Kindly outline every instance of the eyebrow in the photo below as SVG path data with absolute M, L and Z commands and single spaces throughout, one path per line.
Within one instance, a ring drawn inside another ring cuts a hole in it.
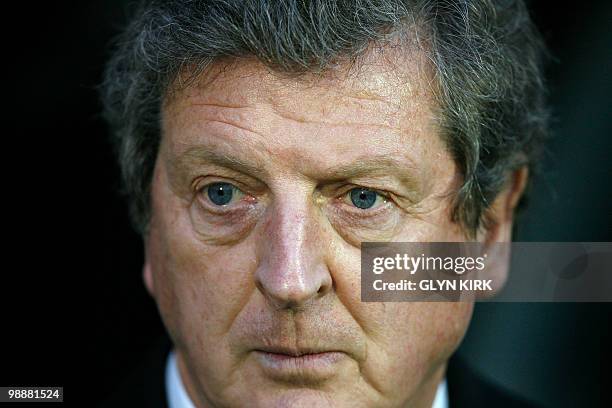
M 186 169 L 204 164 L 213 164 L 221 167 L 225 167 L 249 175 L 262 175 L 264 166 L 262 162 L 257 157 L 254 163 L 247 162 L 237 157 L 206 147 L 192 147 L 179 155 L 177 159 L 171 160 L 171 166 L 178 169 Z
M 344 179 L 366 175 L 376 172 L 384 172 L 390 170 L 400 170 L 407 167 L 407 162 L 405 163 L 397 160 L 386 155 L 368 155 L 359 157 L 351 163 L 339 166 L 333 168 L 333 179 L 339 178 Z
M 353 162 L 328 168 L 328 174 L 317 177 L 318 181 L 337 181 L 353 179 L 366 176 L 382 175 L 394 178 L 410 190 L 420 190 L 421 184 L 417 176 L 418 168 L 411 160 L 401 161 L 386 155 L 364 155 L 356 158 Z M 257 154 L 255 150 L 251 150 L 253 157 L 248 161 L 230 154 L 215 150 L 215 147 L 196 146 L 188 149 L 170 162 L 173 169 L 181 173 L 190 172 L 192 168 L 198 167 L 206 164 L 210 164 L 230 169 L 251 177 L 262 178 L 266 174 L 265 167 L 265 160 Z
M 386 155 L 368 155 L 359 157 L 351 163 L 333 168 L 333 175 L 328 179 L 333 181 L 354 179 L 361 177 L 374 175 L 379 176 L 381 175 L 390 177 L 397 180 L 401 185 L 411 191 L 421 192 L 422 184 L 418 177 L 419 169 L 411 160 L 401 161 Z

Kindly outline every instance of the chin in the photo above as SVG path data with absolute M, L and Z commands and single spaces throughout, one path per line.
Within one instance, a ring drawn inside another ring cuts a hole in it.
M 280 388 L 277 390 L 270 390 L 264 393 L 261 393 L 256 396 L 256 401 L 250 400 L 247 405 L 255 407 L 285 408 L 338 407 L 357 407 L 361 406 L 353 400 L 351 403 L 328 391 L 305 388 Z

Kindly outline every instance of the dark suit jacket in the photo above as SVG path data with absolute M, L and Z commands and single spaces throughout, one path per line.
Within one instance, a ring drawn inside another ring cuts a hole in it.
M 166 338 L 162 338 L 152 347 L 144 361 L 111 396 L 111 397 L 98 406 L 102 408 L 131 407 L 156 408 L 167 408 L 165 388 L 165 369 L 167 356 L 171 349 L 171 342 Z M 485 380 L 470 368 L 455 355 L 450 359 L 446 375 L 449 395 L 449 408 L 474 408 L 487 407 L 504 408 L 533 407 L 537 406 Z

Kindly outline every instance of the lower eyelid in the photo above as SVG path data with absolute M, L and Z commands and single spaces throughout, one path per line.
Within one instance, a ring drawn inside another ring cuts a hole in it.
M 366 219 L 382 215 L 387 212 L 391 210 L 393 205 L 391 200 L 386 199 L 382 204 L 377 207 L 368 209 L 361 209 L 345 202 L 341 198 L 340 200 L 339 206 L 345 207 L 343 211 L 351 217 L 356 218 Z M 343 210 L 338 208 L 337 210 Z
M 225 222 L 228 220 L 234 220 L 236 221 L 242 218 L 248 217 L 251 212 L 253 206 L 248 206 L 240 205 L 228 207 L 220 207 L 210 203 L 201 203 L 195 204 L 199 207 L 197 211 L 203 214 L 211 220 L 216 219 Z

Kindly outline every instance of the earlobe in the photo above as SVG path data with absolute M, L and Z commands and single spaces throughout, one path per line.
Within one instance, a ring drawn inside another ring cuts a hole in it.
M 512 229 L 514 218 L 514 212 L 527 184 L 528 176 L 528 170 L 525 165 L 519 169 L 514 171 L 509 178 L 505 188 L 500 192 L 491 206 L 487 211 L 488 227 L 484 232 L 485 238 L 483 241 L 488 245 L 494 242 L 512 242 Z
M 149 262 L 145 260 L 145 263 L 143 267 L 143 280 L 147 289 L 147 290 L 151 296 L 155 297 L 154 290 L 153 278 L 152 273 L 152 269 Z
M 487 297 L 500 291 L 506 281 L 508 276 L 511 252 L 510 243 L 512 240 L 512 230 L 514 218 L 514 212 L 527 183 L 528 172 L 527 167 L 523 167 L 513 172 L 506 185 L 505 189 L 499 193 L 494 202 L 487 212 L 487 216 L 489 221 L 488 228 L 483 232 L 484 236 L 480 241 L 484 244 L 484 251 L 488 254 L 487 277 L 492 280 L 493 291 Z
M 513 220 L 513 215 L 517 205 L 520 199 L 523 194 L 527 184 L 529 173 L 527 166 L 524 166 L 514 172 L 511 180 L 512 184 L 511 192 L 507 208 L 508 210 L 508 216 Z
M 147 290 L 151 296 L 155 297 L 153 273 L 150 260 L 149 259 L 148 243 L 145 238 L 145 259 L 142 272 L 142 276 L 145 286 Z

